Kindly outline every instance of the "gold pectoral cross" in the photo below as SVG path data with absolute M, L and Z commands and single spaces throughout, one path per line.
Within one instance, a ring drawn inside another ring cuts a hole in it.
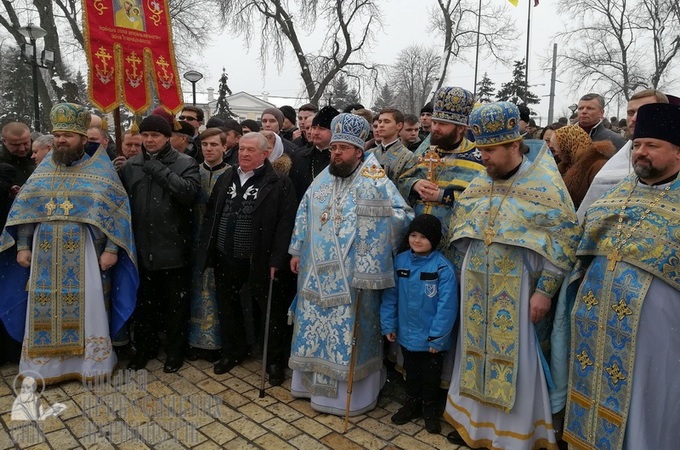
M 614 248 L 611 253 L 607 256 L 608 263 L 607 268 L 608 271 L 612 271 L 615 269 L 616 263 L 621 261 L 622 260 L 622 256 L 619 251 L 618 249 Z
M 69 216 L 70 215 L 70 211 L 74 208 L 74 206 L 67 197 L 64 202 L 59 205 L 59 206 L 63 211 L 65 216 Z
M 47 215 L 50 216 L 52 215 L 57 207 L 57 205 L 52 198 L 49 199 L 51 200 L 44 205 L 46 210 L 47 210 Z
M 485 239 L 484 241 L 486 246 L 490 246 L 492 243 L 496 233 L 494 229 L 493 229 L 490 224 L 484 231 Z

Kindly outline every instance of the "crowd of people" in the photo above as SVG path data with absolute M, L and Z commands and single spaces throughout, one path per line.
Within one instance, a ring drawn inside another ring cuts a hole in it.
M 562 439 L 575 448 L 671 448 L 680 436 L 667 419 L 680 414 L 680 359 L 679 246 L 680 101 L 655 90 L 641 90 L 629 100 L 624 136 L 606 126 L 604 97 L 591 93 L 580 97 L 575 120 L 535 130 L 526 108 L 507 102 L 476 104 L 472 93 L 460 87 L 443 87 L 417 116 L 390 107 L 375 113 L 358 104 L 343 111 L 309 105 L 264 109 L 260 121 L 209 118 L 197 107 L 185 106 L 176 118 L 161 106 L 123 134 L 118 150 L 101 120 L 81 105 L 62 102 L 51 109 L 51 134 L 34 134 L 20 121 L 2 126 L 0 156 L 0 337 L 5 361 L 18 361 L 20 374 L 38 373 L 46 384 L 111 376 L 121 354 L 131 370 L 141 370 L 164 349 L 164 372 L 178 372 L 186 359 L 208 359 L 215 374 L 225 374 L 249 358 L 265 358 L 269 384 L 281 385 L 291 368 L 290 394 L 309 400 L 313 410 L 352 417 L 372 410 L 385 383 L 388 354 L 406 379 L 406 401 L 390 420 L 400 426 L 423 416 L 427 432 L 440 434 L 442 417 L 455 428 L 446 438 L 454 444 L 493 449 L 556 449 Z

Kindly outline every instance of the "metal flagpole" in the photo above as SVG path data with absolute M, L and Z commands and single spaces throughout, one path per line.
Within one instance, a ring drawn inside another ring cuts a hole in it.
M 476 50 L 475 65 L 474 80 L 473 97 L 476 97 L 478 74 L 480 43 L 481 19 L 482 1 L 483 0 L 479 0 L 478 11 L 477 35 Z
M 525 68 L 525 88 L 524 103 L 528 105 L 528 91 L 529 81 L 528 77 L 529 71 L 529 60 L 530 44 L 531 14 L 532 0 L 528 0 L 528 6 L 527 29 L 527 41 L 526 45 Z
M 272 292 L 274 278 L 270 278 L 267 303 L 267 307 L 265 324 L 264 341 L 263 345 L 264 345 L 262 361 L 262 368 L 260 389 L 259 394 L 259 398 L 264 398 L 264 392 L 266 368 L 268 353 L 268 348 L 269 332 L 271 312 Z
M 347 432 L 351 400 L 354 377 L 354 373 L 356 362 L 356 352 L 358 328 L 359 311 L 359 307 L 361 299 L 362 289 L 359 289 L 357 295 L 355 306 L 355 313 L 352 336 L 350 364 L 347 385 L 347 395 L 343 434 Z

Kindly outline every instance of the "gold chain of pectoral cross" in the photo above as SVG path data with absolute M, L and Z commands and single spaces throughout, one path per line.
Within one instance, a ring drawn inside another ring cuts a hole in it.
M 491 215 L 492 201 L 495 190 L 495 180 L 492 181 L 492 185 L 491 190 L 489 201 L 489 218 L 486 229 L 483 232 L 485 236 L 484 242 L 487 247 L 491 245 L 496 234 L 496 230 L 494 228 L 496 219 L 500 211 L 502 205 L 508 195 L 512 189 L 517 178 L 515 177 L 512 184 L 508 188 L 492 217 Z
M 340 224 L 344 221 L 344 217 L 342 215 L 342 208 L 344 201 L 352 186 L 349 182 L 347 187 L 343 189 L 336 195 L 336 181 L 334 180 L 332 192 L 335 197 L 334 199 L 329 199 L 327 206 L 320 216 L 321 226 L 322 227 L 331 219 L 336 227 L 336 233 L 338 233 Z M 332 219 L 330 214 L 334 212 Z
M 617 230 L 615 236 L 616 241 L 612 242 L 613 250 L 607 256 L 608 263 L 607 268 L 608 271 L 613 271 L 617 263 L 622 260 L 622 256 L 621 251 L 637 229 L 651 211 L 663 198 L 670 189 L 672 183 L 669 183 L 649 205 L 649 206 L 641 215 L 637 222 L 632 225 L 626 235 L 623 234 L 623 224 L 625 211 L 637 184 L 637 177 L 633 182 L 631 190 L 622 207 L 618 217 Z
M 71 210 L 75 207 L 70 201 L 68 194 L 65 195 L 65 200 L 61 203 L 56 203 L 54 200 L 55 197 L 59 197 L 59 189 L 63 186 L 65 182 L 65 178 L 61 179 L 58 185 L 55 186 L 55 174 L 58 174 L 60 172 L 60 168 L 56 166 L 55 172 L 52 176 L 52 194 L 49 201 L 44 205 L 48 216 L 51 216 L 57 208 L 62 209 L 65 216 L 69 216 Z

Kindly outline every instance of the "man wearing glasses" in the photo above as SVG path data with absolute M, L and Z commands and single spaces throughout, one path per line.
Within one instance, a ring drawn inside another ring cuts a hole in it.
M 394 285 L 394 275 L 391 271 L 392 250 L 396 248 L 414 214 L 388 177 L 373 154 L 363 152 L 370 126 L 364 117 L 346 113 L 338 115 L 331 120 L 330 163 L 313 181 L 303 197 L 298 210 L 289 250 L 291 256 L 291 272 L 298 274 L 298 292 L 289 313 L 294 322 L 293 338 L 289 366 L 293 371 L 290 391 L 294 397 L 309 398 L 313 409 L 330 414 L 342 415 L 345 411 L 348 382 L 351 372 L 355 394 L 349 408 L 349 415 L 362 414 L 374 408 L 382 385 L 382 338 L 379 325 L 380 289 Z M 354 353 L 351 332 L 354 328 L 359 339 Z M 358 288 L 363 290 L 360 298 Z
M 24 184 L 35 168 L 35 164 L 31 157 L 31 142 L 30 129 L 24 123 L 18 122 L 9 122 L 3 127 L 1 132 L 2 146 L 0 149 L 0 163 L 5 163 L 9 164 L 15 168 L 17 172 L 15 183 L 17 187 L 14 191 L 18 191 L 18 187 Z
M 201 152 L 200 130 L 199 129 L 203 123 L 204 119 L 204 114 L 203 110 L 195 106 L 186 105 L 179 116 L 178 120 L 187 122 L 194 127 L 195 132 L 193 138 L 194 148 L 198 149 L 199 155 Z

